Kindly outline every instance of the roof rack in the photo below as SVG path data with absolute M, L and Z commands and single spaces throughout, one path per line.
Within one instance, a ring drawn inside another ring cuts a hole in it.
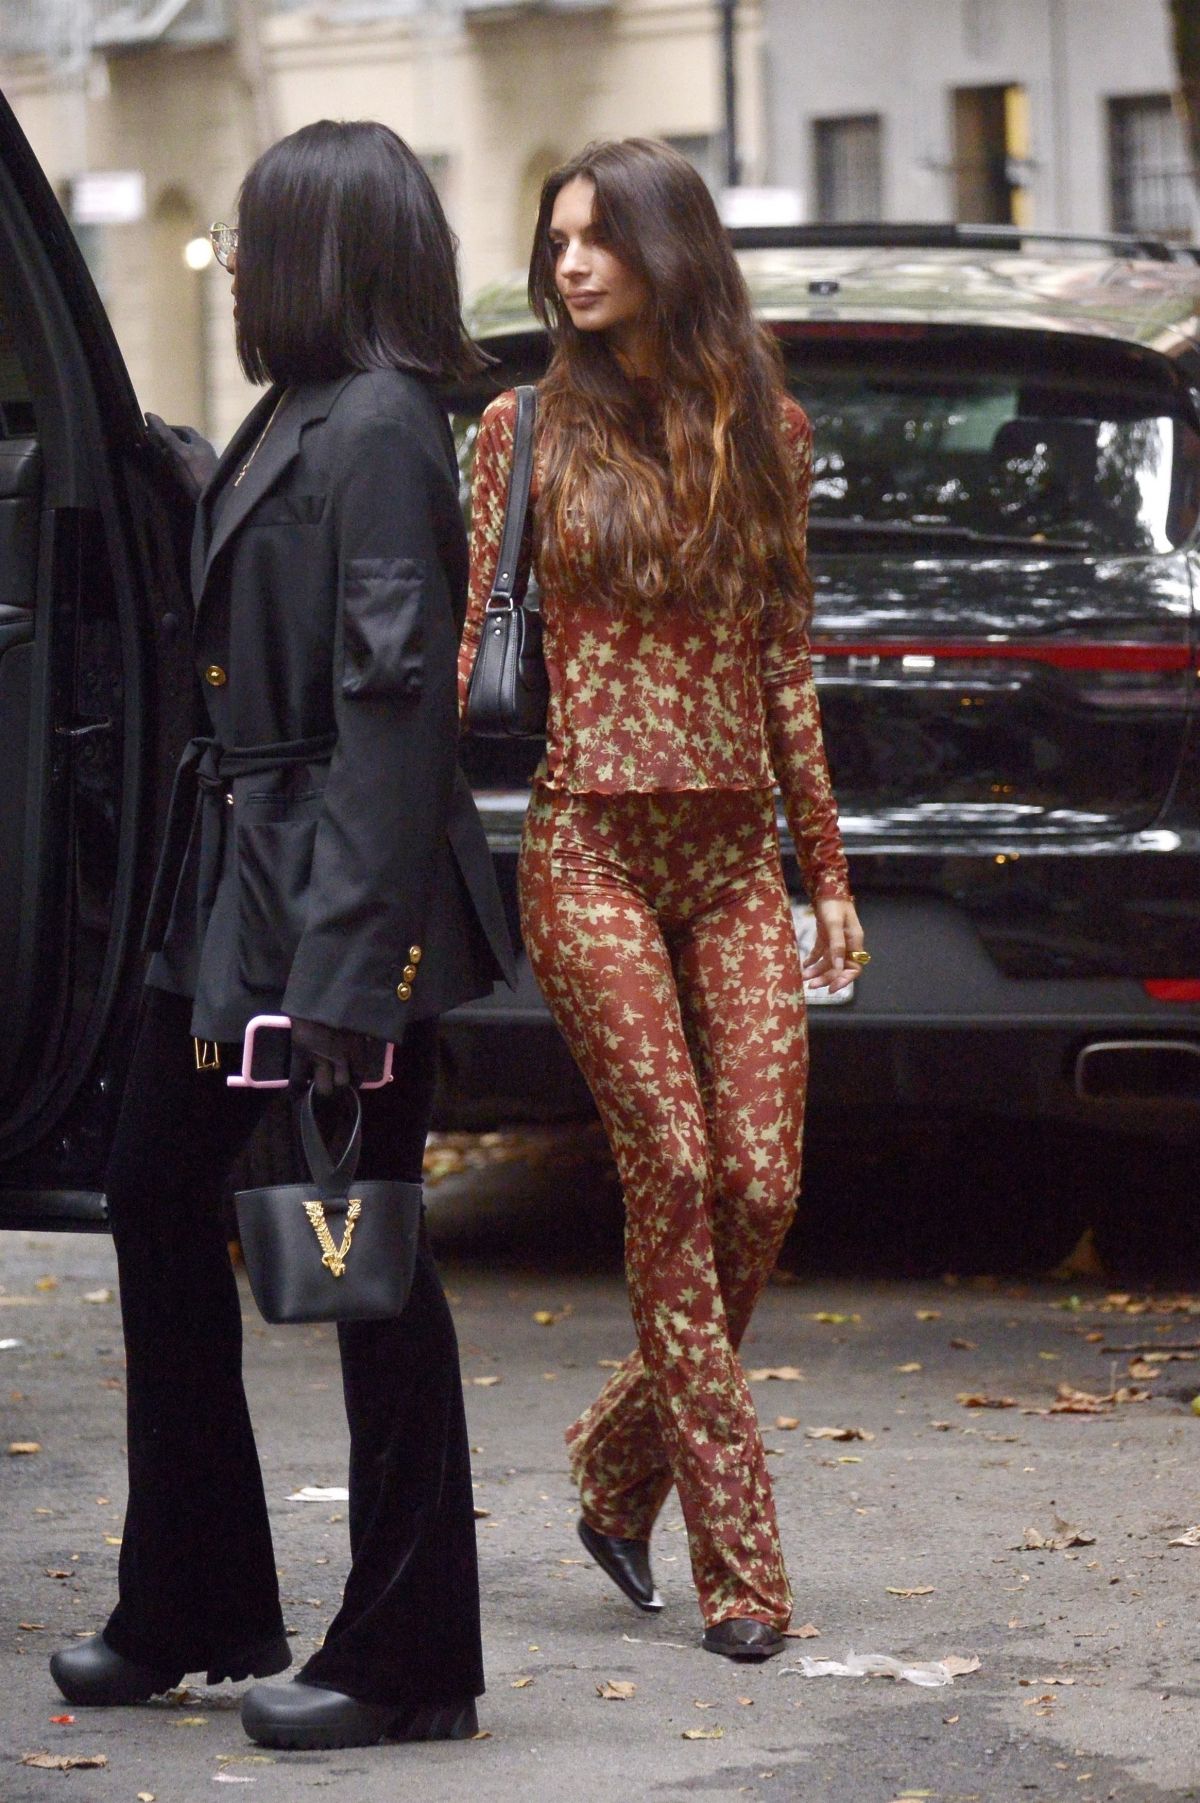
M 1018 226 L 942 223 L 868 222 L 839 224 L 736 226 L 728 229 L 735 248 L 873 248 L 956 249 L 1015 251 L 1028 244 L 1095 246 L 1126 256 L 1156 261 L 1200 263 L 1200 246 L 1128 234 L 1102 234 L 1031 231 Z

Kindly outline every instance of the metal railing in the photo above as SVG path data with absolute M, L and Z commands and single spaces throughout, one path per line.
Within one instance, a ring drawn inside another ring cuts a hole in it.
M 45 56 L 57 61 L 69 58 L 86 45 L 90 6 L 81 0 L 0 0 L 0 57 Z
M 231 33 L 229 0 L 0 0 L 0 57 L 38 56 L 57 62 L 72 60 L 92 49 L 114 51 L 162 42 L 203 44 L 224 41 Z

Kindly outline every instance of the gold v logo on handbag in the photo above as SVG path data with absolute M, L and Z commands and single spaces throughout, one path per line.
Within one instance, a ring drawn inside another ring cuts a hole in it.
M 327 1223 L 324 1205 L 319 1200 L 309 1201 L 304 1204 L 305 1211 L 322 1249 L 322 1263 L 336 1279 L 342 1277 L 345 1271 L 345 1262 L 349 1252 L 355 1224 L 361 1213 L 361 1200 L 349 1199 L 344 1232 L 340 1247 L 335 1245 Z

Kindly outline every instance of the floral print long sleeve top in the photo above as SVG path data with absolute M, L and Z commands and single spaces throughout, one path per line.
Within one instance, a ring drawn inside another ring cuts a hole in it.
M 551 682 L 546 754 L 539 780 L 570 793 L 609 793 L 771 788 L 778 783 L 807 891 L 813 899 L 850 897 L 850 887 L 823 742 L 807 632 L 798 608 L 781 596 L 736 617 L 659 604 L 614 609 L 589 588 L 587 551 L 581 547 L 577 582 L 563 590 L 541 588 L 545 656 Z M 481 420 L 474 462 L 470 596 L 459 662 L 460 705 L 464 703 L 500 549 L 516 414 L 516 396 L 510 391 L 490 403 Z M 800 405 L 787 396 L 781 403 L 802 522 L 806 519 L 812 467 L 812 430 Z M 535 458 L 532 498 L 534 571 L 538 572 L 538 466 Z

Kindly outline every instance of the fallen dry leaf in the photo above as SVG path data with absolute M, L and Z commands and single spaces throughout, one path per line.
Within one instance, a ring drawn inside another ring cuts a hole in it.
M 776 1417 L 774 1425 L 778 1429 L 785 1431 L 792 1431 L 796 1429 L 800 1426 L 799 1418 L 782 1415 Z
M 887 1594 L 900 1598 L 907 1599 L 934 1594 L 934 1586 L 894 1587 L 889 1586 L 885 1588 Z
M 695 1728 L 684 1730 L 681 1737 L 687 1740 L 717 1740 L 724 1737 L 724 1729 L 718 1725 L 711 1728 Z
M 948 1343 L 950 1348 L 957 1350 L 974 1350 L 978 1349 L 977 1343 L 965 1338 L 957 1337 L 952 1337 Z
M 694 1700 L 693 1707 L 703 1711 L 718 1707 L 718 1704 L 708 1701 Z
M 894 1367 L 895 1371 L 902 1374 L 907 1374 L 920 1372 L 923 1368 L 920 1362 L 915 1361 L 911 1361 Z
M 956 1394 L 956 1401 L 962 1406 L 968 1408 L 1003 1409 L 1018 1407 L 1015 1399 L 1008 1397 L 993 1397 L 982 1393 L 964 1392 Z
M 511 1681 L 510 1687 L 516 1689 L 523 1689 L 531 1686 L 534 1682 L 533 1676 L 522 1676 Z
M 842 1442 L 855 1441 L 871 1442 L 875 1437 L 873 1433 L 856 1427 L 826 1427 L 805 1428 L 805 1437 L 813 1440 Z
M 1031 1526 L 1026 1529 L 1023 1541 L 1015 1550 L 1063 1550 L 1077 1546 L 1088 1546 L 1096 1543 L 1096 1535 L 1081 1529 L 1055 1515 L 1054 1520 L 1054 1530 L 1047 1536 Z
M 915 1312 L 915 1317 L 918 1321 L 927 1322 L 935 1321 L 941 1319 L 941 1311 L 933 1309 L 920 1309 Z
M 1200 1546 L 1200 1524 L 1190 1528 L 1180 1535 L 1169 1540 L 1167 1544 L 1171 1546 L 1194 1547 Z
M 474 1519 L 479 1520 L 490 1518 L 491 1511 L 485 1508 L 475 1506 L 473 1510 Z
M 54 1290 L 58 1287 L 59 1281 L 56 1277 L 48 1275 L 37 1279 L 34 1286 L 39 1292 L 49 1292 Z
M 980 1668 L 981 1661 L 977 1656 L 967 1657 L 956 1655 L 944 1656 L 940 1663 L 952 1679 L 975 1672 Z
M 746 1374 L 749 1381 L 756 1382 L 771 1380 L 782 1381 L 803 1381 L 803 1373 L 799 1368 L 792 1366 L 781 1366 L 777 1367 L 764 1367 L 751 1369 Z
M 492 1738 L 492 1731 L 484 1729 L 477 1732 L 470 1737 L 474 1741 L 480 1741 Z
M 42 1450 L 40 1443 L 29 1441 L 15 1441 L 8 1444 L 7 1451 L 10 1456 L 35 1455 Z
M 105 1535 L 104 1540 L 107 1545 L 119 1547 L 122 1543 L 122 1536 Z
M 491 1387 L 500 1383 L 502 1378 L 498 1375 L 492 1374 L 491 1375 L 475 1376 L 470 1379 L 471 1384 L 477 1387 Z
M 808 1639 L 820 1637 L 820 1630 L 810 1621 L 797 1628 L 790 1628 L 783 1630 L 786 1638 Z
M 23 1754 L 20 1764 L 39 1769 L 65 1771 L 75 1769 L 94 1769 L 106 1767 L 108 1763 L 107 1756 L 102 1754 L 88 1755 L 77 1755 L 57 1754 L 44 1751 Z
M 172 1717 L 172 1725 L 191 1727 L 208 1725 L 208 1718 L 197 1715 Z
M 70 1725 L 74 1724 L 76 1719 L 73 1714 L 61 1714 L 54 1715 L 49 1718 L 52 1723 L 56 1725 Z
M 137 1793 L 137 1803 L 156 1803 L 155 1793 L 151 1793 L 145 1791 Z
M 838 1313 L 829 1311 L 818 1311 L 809 1316 L 816 1323 L 840 1325 L 850 1323 L 857 1323 L 861 1321 L 861 1316 L 857 1314 Z
M 1065 1281 L 1073 1277 L 1104 1278 L 1104 1266 L 1095 1243 L 1094 1231 L 1090 1226 L 1083 1230 L 1074 1247 L 1050 1274 L 1053 1279 Z
M 616 1359 L 603 1358 L 596 1361 L 599 1368 L 611 1370 L 617 1370 L 622 1368 L 625 1362 L 624 1360 Z
M 47 1625 L 33 1622 L 22 1621 L 17 1624 L 18 1630 L 26 1632 L 39 1631 L 45 1631 Z
M 960 1719 L 959 1715 L 944 1716 L 942 1719 L 944 1725 L 956 1725 Z
M 114 1292 L 109 1288 L 103 1288 L 85 1292 L 82 1298 L 83 1302 L 90 1304 L 104 1304 L 109 1303 L 113 1300 Z
M 754 1706 L 754 1698 L 743 1696 L 738 1696 L 735 1700 L 738 1705 L 744 1707 L 749 1707 Z
M 1119 1405 L 1149 1400 L 1151 1392 L 1128 1387 L 1120 1387 L 1111 1392 L 1099 1394 L 1077 1389 L 1065 1383 L 1060 1383 L 1057 1387 L 1055 1402 L 1046 1410 L 1030 1410 L 1029 1413 L 1054 1414 L 1065 1413 L 1090 1415 L 1107 1413 Z
M 49 1578 L 62 1580 L 69 1578 L 74 1574 L 68 1569 L 45 1568 L 45 1575 Z
M 629 1700 L 635 1695 L 636 1686 L 633 1682 L 621 1680 L 614 1681 L 610 1680 L 596 1687 L 597 1695 L 604 1700 Z
M 532 1319 L 536 1324 L 548 1327 L 556 1324 L 569 1316 L 572 1312 L 572 1305 L 568 1303 L 556 1310 L 540 1309 L 534 1312 Z
M 1134 1358 L 1130 1363 L 1127 1369 L 1128 1376 L 1135 1379 L 1151 1380 L 1162 1374 L 1160 1364 L 1151 1362 L 1146 1358 Z

